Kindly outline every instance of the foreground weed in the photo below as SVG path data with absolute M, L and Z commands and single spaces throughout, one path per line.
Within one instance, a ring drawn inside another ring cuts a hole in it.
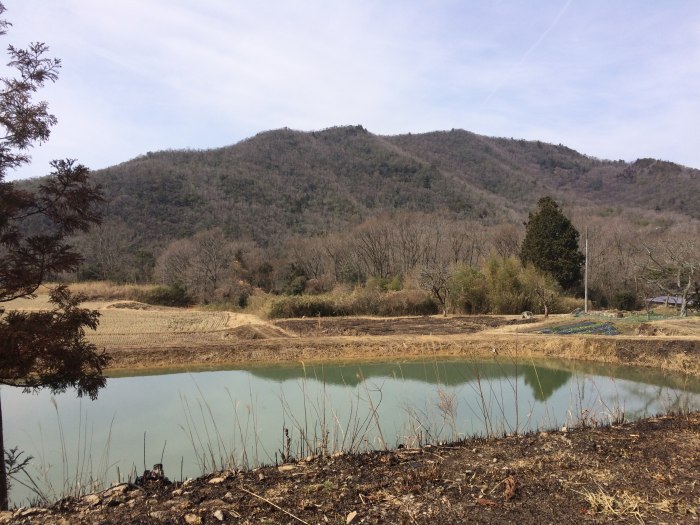
M 642 498 L 626 491 L 617 491 L 612 494 L 608 494 L 600 486 L 596 491 L 591 491 L 587 489 L 579 492 L 590 506 L 592 514 L 602 514 L 608 517 L 619 519 L 631 517 L 635 518 L 640 523 L 645 523 L 643 509 L 645 502 Z

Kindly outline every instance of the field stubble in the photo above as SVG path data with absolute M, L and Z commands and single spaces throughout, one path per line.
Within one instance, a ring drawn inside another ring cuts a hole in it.
M 254 315 L 222 311 L 156 307 L 132 301 L 102 301 L 85 302 L 86 307 L 98 309 L 101 315 L 98 331 L 86 334 L 89 339 L 113 356 L 112 368 L 143 368 L 203 365 L 218 365 L 291 361 L 323 361 L 347 359 L 462 357 L 482 357 L 497 354 L 503 357 L 561 358 L 658 368 L 700 376 L 700 318 L 652 320 L 649 324 L 656 335 L 632 335 L 628 326 L 621 336 L 540 334 L 542 328 L 574 322 L 570 315 L 555 315 L 546 320 L 524 321 L 515 316 L 428 316 L 387 318 L 365 317 L 341 318 L 306 318 L 268 322 Z M 7 304 L 11 309 L 44 309 L 49 306 L 45 294 Z M 614 323 L 630 323 L 623 319 Z

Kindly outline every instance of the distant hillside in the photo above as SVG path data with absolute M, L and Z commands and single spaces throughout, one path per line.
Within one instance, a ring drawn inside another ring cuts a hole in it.
M 161 246 L 170 239 L 187 236 L 204 229 L 219 225 L 230 238 L 249 238 L 264 246 L 277 242 L 293 234 L 310 235 L 343 228 L 375 215 L 396 210 L 438 212 L 495 223 L 520 220 L 540 196 L 550 194 L 565 205 L 668 210 L 700 219 L 700 189 L 700 171 L 667 162 L 645 159 L 631 163 L 597 160 L 563 146 L 520 140 L 484 137 L 462 130 L 393 136 L 374 135 L 359 126 L 334 128 L 315 132 L 301 132 L 284 129 L 261 133 L 232 146 L 204 151 L 167 151 L 152 153 L 95 173 L 107 196 L 107 218 L 120 219 L 140 233 L 140 243 Z

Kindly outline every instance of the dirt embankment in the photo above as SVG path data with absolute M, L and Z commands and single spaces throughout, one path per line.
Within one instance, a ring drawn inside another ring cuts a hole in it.
M 229 321 L 224 330 L 205 332 L 186 332 L 168 335 L 169 339 L 149 344 L 124 344 L 108 338 L 102 340 L 113 359 L 112 368 L 142 368 L 237 365 L 250 363 L 390 358 L 483 357 L 497 355 L 501 358 L 560 358 L 659 368 L 669 371 L 700 375 L 700 337 L 693 335 L 660 336 L 622 335 L 615 336 L 542 334 L 537 332 L 546 325 L 572 321 L 569 316 L 550 319 L 545 323 L 519 319 L 512 316 L 454 316 L 450 317 L 376 318 L 337 318 L 281 320 L 273 322 L 240 318 L 238 324 Z
M 522 319 L 518 316 L 435 316 L 384 318 L 371 317 L 290 319 L 267 321 L 252 315 L 218 311 L 155 307 L 132 301 L 94 301 L 85 305 L 101 312 L 100 324 L 96 333 L 89 333 L 88 338 L 112 357 L 111 369 L 180 368 L 254 364 L 267 362 L 456 357 L 487 357 L 495 354 L 502 358 L 561 358 L 650 367 L 700 376 L 700 317 L 684 319 L 660 319 L 654 320 L 593 316 L 575 318 L 569 315 L 552 316 L 548 319 Z M 619 335 L 589 335 L 586 331 L 562 336 L 561 324 L 614 324 Z M 22 299 L 6 304 L 10 308 L 32 310 L 49 308 L 47 297 L 41 295 L 34 299 Z M 554 327 L 553 334 L 541 334 L 540 330 Z
M 684 416 L 655 418 L 609 428 L 594 428 L 508 437 L 496 440 L 472 439 L 457 445 L 308 459 L 295 463 L 243 472 L 218 473 L 180 485 L 151 480 L 142 485 L 123 485 L 77 500 L 67 499 L 48 509 L 25 509 L 0 515 L 0 522 L 26 525 L 131 524 L 211 524 L 215 523 L 320 524 L 441 524 L 484 523 L 496 524 L 591 523 L 697 523 L 700 518 L 700 413 Z

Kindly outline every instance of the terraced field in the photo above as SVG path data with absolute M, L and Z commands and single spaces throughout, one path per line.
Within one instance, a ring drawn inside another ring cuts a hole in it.
M 231 314 L 224 312 L 209 312 L 169 309 L 156 309 L 136 310 L 129 308 L 115 308 L 110 306 L 100 309 L 100 324 L 97 332 L 87 334 L 88 339 L 99 346 L 147 346 L 170 344 L 182 342 L 183 344 L 191 340 L 200 340 L 204 337 L 222 339 L 224 332 L 232 326 Z
M 95 300 L 82 303 L 84 307 L 98 310 L 100 314 L 100 321 L 97 331 L 86 333 L 87 339 L 100 347 L 110 348 L 121 347 L 140 347 L 146 349 L 154 347 L 173 346 L 193 346 L 222 341 L 230 337 L 235 337 L 239 332 L 246 331 L 254 335 L 267 326 L 265 322 L 254 316 L 230 312 L 223 312 L 149 306 L 135 301 L 122 301 Z M 51 309 L 47 294 L 39 294 L 35 299 L 19 299 L 5 304 L 10 309 L 35 311 Z

